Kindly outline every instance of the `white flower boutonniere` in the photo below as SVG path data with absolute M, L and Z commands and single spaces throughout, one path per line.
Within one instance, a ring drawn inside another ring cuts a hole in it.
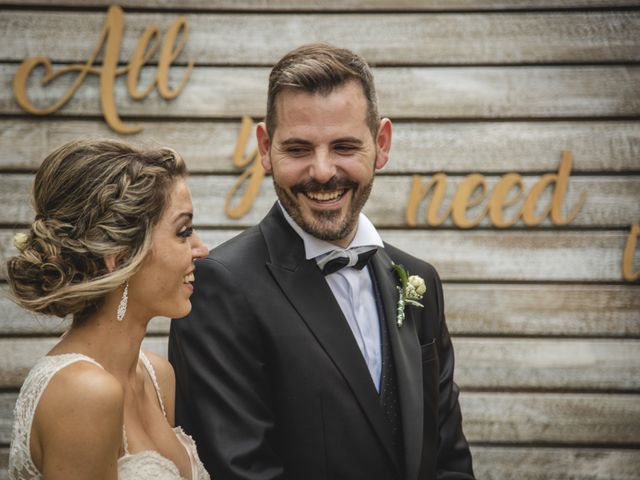
M 419 302 L 426 292 L 426 286 L 424 280 L 419 276 L 409 274 L 403 265 L 393 263 L 392 265 L 399 279 L 400 283 L 397 287 L 399 293 L 399 297 L 397 305 L 397 323 L 398 327 L 402 327 L 405 319 L 405 308 L 407 304 L 422 308 L 424 306 Z

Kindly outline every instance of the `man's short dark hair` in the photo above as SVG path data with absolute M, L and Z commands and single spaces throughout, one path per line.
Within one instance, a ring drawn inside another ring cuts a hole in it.
M 277 125 L 276 99 L 279 93 L 284 89 L 288 88 L 299 89 L 306 92 L 327 95 L 340 86 L 354 80 L 361 84 L 367 103 L 367 124 L 375 139 L 380 121 L 378 110 L 373 74 L 368 64 L 362 57 L 347 49 L 338 48 L 328 44 L 320 43 L 315 43 L 302 46 L 288 53 L 277 62 L 270 74 L 267 104 L 266 125 L 268 135 L 272 138 Z

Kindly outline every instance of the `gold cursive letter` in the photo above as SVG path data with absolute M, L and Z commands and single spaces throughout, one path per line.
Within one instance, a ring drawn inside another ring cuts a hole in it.
M 98 42 L 87 62 L 83 64 L 73 64 L 53 72 L 51 60 L 43 56 L 27 58 L 18 68 L 13 80 L 13 90 L 17 103 L 27 112 L 38 115 L 45 115 L 55 112 L 66 104 L 75 93 L 89 73 L 100 76 L 100 102 L 103 115 L 108 125 L 118 133 L 129 134 L 139 132 L 143 127 L 124 125 L 117 112 L 114 95 L 116 77 L 128 72 L 127 89 L 131 97 L 136 100 L 144 99 L 156 85 L 161 96 L 168 100 L 175 98 L 185 87 L 194 65 L 194 61 L 189 61 L 183 80 L 175 90 L 170 90 L 168 78 L 171 64 L 182 51 L 188 37 L 188 26 L 184 17 L 179 17 L 170 27 L 162 49 L 155 79 L 143 90 L 137 90 L 141 69 L 157 51 L 159 43 L 159 29 L 156 25 L 148 27 L 140 38 L 134 50 L 129 65 L 118 67 L 120 48 L 124 26 L 124 14 L 121 7 L 114 5 L 108 8 L 106 21 Z M 72 72 L 79 73 L 62 97 L 46 108 L 35 107 L 27 96 L 27 82 L 34 69 L 39 66 L 44 66 L 43 87 L 62 75 Z M 94 62 L 104 45 L 104 58 L 102 67 L 95 67 Z
M 234 166 L 242 168 L 253 162 L 253 165 L 245 170 L 239 177 L 226 196 L 224 209 L 226 214 L 229 218 L 236 219 L 241 218 L 251 209 L 260 190 L 265 173 L 260 160 L 257 145 L 247 157 L 244 154 L 249 137 L 253 130 L 253 123 L 250 117 L 243 117 L 240 131 L 233 155 L 233 162 Z M 244 193 L 236 207 L 230 206 L 235 195 L 247 178 L 249 181 Z
M 572 155 L 570 151 L 563 151 L 560 165 L 558 173 L 544 175 L 531 189 L 525 201 L 522 211 L 522 218 L 525 225 L 530 226 L 539 225 L 551 212 L 551 220 L 554 225 L 566 225 L 572 221 L 576 216 L 581 208 L 585 200 L 585 193 L 582 192 L 577 203 L 569 213 L 566 218 L 562 218 L 561 210 L 565 195 L 567 190 L 572 161 Z M 555 184 L 552 200 L 539 217 L 535 217 L 535 208 L 540 196 L 547 186 L 552 183 Z
M 633 271 L 633 259 L 636 248 L 638 235 L 640 234 L 640 224 L 634 224 L 631 228 L 624 250 L 622 266 L 623 276 L 626 281 L 633 282 L 640 280 L 640 271 L 636 272 Z
M 438 173 L 432 177 L 428 184 L 421 186 L 421 177 L 416 175 L 413 176 L 411 189 L 405 214 L 405 220 L 408 226 L 416 226 L 417 222 L 417 211 L 420 203 L 426 196 L 431 188 L 434 188 L 433 196 L 428 208 L 427 215 L 427 224 L 431 226 L 437 226 L 442 224 L 450 214 L 450 208 L 440 217 L 438 213 L 446 192 L 447 180 L 446 174 Z
M 466 229 L 477 226 L 482 220 L 486 214 L 487 210 L 486 205 L 476 218 L 471 220 L 467 218 L 466 213 L 469 208 L 479 205 L 485 197 L 486 193 L 486 183 L 482 174 L 469 174 L 464 180 L 457 190 L 453 200 L 451 209 L 452 213 L 451 215 L 454 223 L 457 227 Z M 477 195 L 474 195 L 477 191 L 481 192 Z
M 508 173 L 503 176 L 494 188 L 489 200 L 488 205 L 490 218 L 494 225 L 499 228 L 506 228 L 514 225 L 517 221 L 520 215 L 520 209 L 509 221 L 503 217 L 503 209 L 516 203 L 523 196 L 523 185 L 521 175 L 514 173 Z M 516 186 L 516 192 L 511 198 L 507 198 L 508 193 Z
M 194 61 L 189 61 L 182 81 L 175 90 L 171 90 L 168 82 L 169 70 L 173 61 L 178 57 L 187 41 L 189 30 L 187 22 L 184 17 L 179 17 L 172 25 L 169 30 L 161 51 L 158 68 L 157 76 L 158 90 L 160 94 L 164 99 L 169 100 L 173 99 L 179 95 L 186 85 L 194 65 Z M 178 38 L 178 45 L 173 46 Z M 184 32 L 182 36 L 179 35 Z

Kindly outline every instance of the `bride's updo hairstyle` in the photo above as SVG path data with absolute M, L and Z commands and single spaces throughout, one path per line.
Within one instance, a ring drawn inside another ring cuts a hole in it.
M 62 317 L 73 315 L 75 323 L 81 322 L 99 306 L 107 293 L 122 285 L 141 265 L 151 246 L 151 235 L 163 212 L 175 179 L 186 176 L 186 167 L 181 157 L 171 149 L 142 149 L 119 141 L 100 139 L 70 142 L 54 151 L 44 160 L 35 177 L 32 200 L 36 215 L 25 236 L 17 244 L 20 254 L 9 259 L 7 265 L 10 284 L 15 301 L 24 308 L 37 312 Z M 105 256 L 114 256 L 117 264 L 115 271 L 109 272 L 105 263 Z

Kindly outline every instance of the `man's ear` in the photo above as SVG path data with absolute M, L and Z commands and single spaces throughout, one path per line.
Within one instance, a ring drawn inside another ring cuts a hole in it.
M 112 254 L 103 257 L 104 259 L 105 265 L 109 273 L 113 273 L 116 269 L 117 265 L 117 260 L 116 255 Z
M 263 121 L 257 124 L 256 130 L 257 144 L 258 148 L 261 158 L 261 162 L 263 167 L 266 172 L 271 172 L 272 168 L 270 154 L 271 141 L 267 132 L 266 124 Z
M 385 166 L 389 159 L 389 154 L 391 146 L 392 134 L 392 122 L 387 118 L 383 118 L 380 123 L 375 140 L 376 144 L 376 157 L 375 168 L 380 169 Z

